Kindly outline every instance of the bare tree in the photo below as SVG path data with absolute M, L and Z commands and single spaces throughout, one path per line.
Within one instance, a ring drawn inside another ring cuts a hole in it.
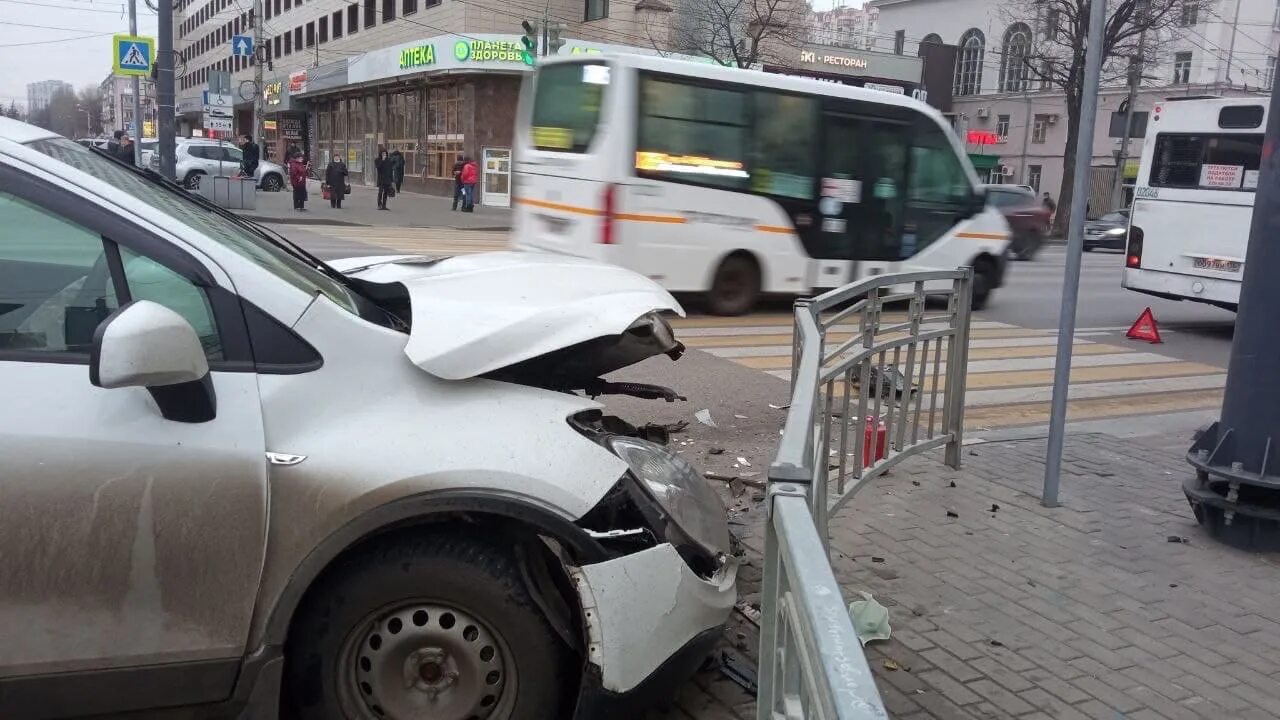
M 1063 89 L 1066 95 L 1067 133 L 1063 174 L 1054 229 L 1064 235 L 1071 208 L 1077 143 L 1082 122 L 1081 113 L 1086 48 L 1091 1 L 1087 0 L 1013 0 L 1005 9 L 1006 19 L 1040 28 L 1039 39 L 1022 60 L 1024 77 Z M 1203 9 L 1205 0 L 1114 0 L 1109 3 L 1102 41 L 1103 70 L 1100 82 L 1105 86 L 1123 80 L 1132 69 L 1156 60 L 1185 13 L 1194 13 Z
M 90 134 L 96 136 L 102 134 L 102 114 L 103 92 L 100 86 L 93 84 L 82 87 L 77 94 L 78 103 L 82 117 L 87 111 L 89 130 Z
M 676 51 L 711 58 L 721 65 L 746 68 L 758 63 L 789 65 L 793 63 L 793 50 L 801 45 L 807 38 L 809 6 L 804 0 L 678 0 L 673 19 L 673 44 Z
M 9 118 L 14 119 L 21 119 L 22 114 L 16 104 L 16 102 L 11 100 L 9 107 L 5 110 L 4 115 Z

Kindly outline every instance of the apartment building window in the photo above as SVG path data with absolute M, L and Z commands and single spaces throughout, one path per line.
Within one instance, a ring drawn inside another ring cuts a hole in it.
M 293 38 L 292 32 L 286 32 L 283 37 L 284 37 L 284 55 L 289 56 L 292 52 L 292 36 Z
M 293 33 L 294 45 L 295 49 L 300 53 L 304 47 L 303 40 L 303 27 L 300 25 L 294 29 Z
M 1277 63 L 1277 56 L 1270 56 L 1267 60 L 1267 65 L 1264 78 L 1264 85 L 1265 89 L 1270 90 L 1273 86 Z
M 1007 142 L 1010 125 L 1010 115 L 998 115 L 996 127 L 997 142 Z
M 1033 122 L 1031 142 L 1041 144 L 1046 143 L 1047 129 L 1049 122 L 1049 115 L 1045 114 L 1035 114 Z
M 332 19 L 333 37 L 335 40 L 341 38 L 343 35 L 343 18 L 342 11 L 341 10 L 333 12 Z
M 1277 0 L 1276 8 L 1275 8 L 1273 20 L 1273 27 L 1278 30 L 1280 30 L 1280 0 Z
M 359 6 L 353 3 L 347 7 L 347 34 L 350 35 L 357 33 L 359 29 Z
M 1039 88 L 1042 90 L 1050 89 L 1053 85 L 1056 66 L 1053 60 L 1047 59 L 1043 61 L 1041 69 L 1041 76 L 1039 82 Z
M 418 11 L 418 0 L 403 0 L 402 9 L 402 15 L 405 16 L 413 14 Z
M 1059 32 L 1060 18 L 1060 12 L 1058 8 L 1052 7 L 1046 9 L 1044 20 L 1043 33 L 1043 37 L 1050 40 L 1056 38 Z
M 904 53 L 905 45 L 905 30 L 896 30 L 894 37 L 894 54 L 902 55 Z
M 316 30 L 314 21 L 307 23 L 305 33 L 306 47 L 313 47 L 316 43 Z
M 292 9 L 292 0 L 284 0 L 284 7 L 285 11 Z
M 1174 58 L 1173 84 L 1188 84 L 1191 70 L 1192 58 L 1192 53 L 1189 51 L 1175 53 Z
M 1028 168 L 1027 184 L 1030 185 L 1038 194 L 1040 191 L 1041 180 L 1042 174 L 1042 165 L 1029 165 Z
M 591 21 L 603 19 L 609 17 L 609 9 L 608 0 L 585 0 L 585 12 L 584 17 L 585 21 Z
M 1013 23 L 1005 33 L 1000 72 L 1000 87 L 1003 92 L 1021 92 L 1028 89 L 1028 59 L 1031 49 L 1031 39 L 1032 35 L 1030 27 L 1023 23 Z
M 274 14 L 278 16 L 281 14 L 281 0 L 271 0 L 274 7 Z
M 1184 27 L 1192 27 L 1196 25 L 1198 20 L 1198 0 L 1183 0 L 1180 10 L 1179 22 L 1179 26 Z
M 264 0 L 263 6 L 264 12 L 264 19 L 269 20 L 272 16 L 272 3 L 268 0 Z
M 377 22 L 376 15 L 376 4 L 377 0 L 364 0 L 364 28 L 371 28 L 375 26 Z
M 983 33 L 975 28 L 971 28 L 961 37 L 956 65 L 955 77 L 953 90 L 955 95 L 960 96 L 977 94 L 981 89 L 982 69 L 985 46 L 985 39 Z
M 382 0 L 382 22 L 385 23 L 392 21 L 396 18 L 396 0 Z
M 274 59 L 279 59 L 282 55 L 282 37 L 278 35 L 274 37 L 272 42 L 273 48 L 273 52 L 272 54 Z

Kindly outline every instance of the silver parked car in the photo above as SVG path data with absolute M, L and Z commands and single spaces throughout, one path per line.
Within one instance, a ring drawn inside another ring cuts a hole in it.
M 185 188 L 194 189 L 199 187 L 202 178 L 208 176 L 234 176 L 239 173 L 242 159 L 242 150 L 232 143 L 205 139 L 180 139 L 176 148 L 176 178 Z M 275 192 L 285 188 L 286 171 L 281 165 L 261 159 L 255 174 L 258 187 L 265 191 Z M 149 164 L 152 169 L 159 170 L 158 153 L 152 153 Z
M 0 425 L 0 717 L 34 720 L 84 716 L 157 717 L 150 711 L 188 708 L 180 717 L 319 720 L 545 720 L 643 717 L 626 703 L 661 700 L 694 671 L 721 637 L 736 598 L 736 563 L 720 498 L 688 461 L 589 398 L 600 393 L 672 398 L 671 389 L 603 379 L 628 364 L 684 351 L 661 312 L 683 313 L 669 292 L 630 270 L 582 259 L 514 251 L 442 258 L 378 256 L 323 263 L 283 238 L 163 179 L 30 125 L 0 118 Z

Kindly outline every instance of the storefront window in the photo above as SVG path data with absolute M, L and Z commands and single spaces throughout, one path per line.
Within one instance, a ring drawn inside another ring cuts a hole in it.
M 349 171 L 354 174 L 364 172 L 363 141 L 365 130 L 365 98 L 352 98 L 345 101 L 347 112 L 347 137 L 348 141 L 347 150 L 347 162 Z
M 426 114 L 427 123 L 425 151 L 422 158 L 424 176 L 430 178 L 452 178 L 452 168 L 463 152 L 463 137 L 461 123 L 461 94 L 458 85 L 429 87 Z
M 387 121 L 385 135 L 389 151 L 399 150 L 403 154 L 405 165 L 404 171 L 406 176 L 418 175 L 418 165 L 416 156 L 418 129 L 418 96 L 416 91 L 393 94 L 387 98 Z

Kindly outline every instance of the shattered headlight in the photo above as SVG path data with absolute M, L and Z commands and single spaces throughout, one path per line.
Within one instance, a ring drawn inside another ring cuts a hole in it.
M 663 510 L 673 525 L 693 543 L 715 556 L 728 555 L 730 551 L 730 539 L 725 508 L 719 497 L 690 463 L 667 448 L 641 439 L 623 436 L 612 436 L 607 444 L 629 467 L 632 473 L 646 492 Z

